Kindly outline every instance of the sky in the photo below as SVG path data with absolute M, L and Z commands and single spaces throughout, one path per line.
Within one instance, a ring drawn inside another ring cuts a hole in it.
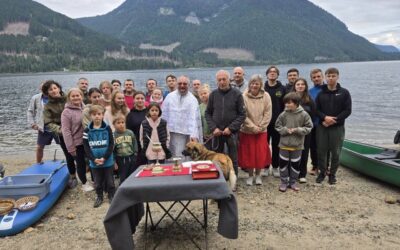
M 388 45 L 393 45 L 400 49 L 400 0 L 385 0 L 381 1 L 373 0 L 311 0 L 309 1 L 329 12 L 346 24 L 350 31 L 366 38 L 373 43 Z M 121 4 L 126 0 L 82 0 L 76 1 L 54 0 L 34 0 L 53 10 L 61 13 L 73 18 L 92 16 L 106 14 Z

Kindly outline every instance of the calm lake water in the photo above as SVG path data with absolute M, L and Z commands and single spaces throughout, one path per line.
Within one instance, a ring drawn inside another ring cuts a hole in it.
M 346 121 L 346 138 L 379 145 L 392 145 L 395 132 L 400 128 L 400 111 L 399 107 L 400 85 L 400 61 L 389 61 L 385 62 L 366 62 L 292 65 L 277 65 L 281 72 L 280 80 L 286 83 L 286 71 L 294 66 L 300 70 L 300 75 L 308 80 L 310 70 L 317 67 L 323 70 L 333 66 L 340 70 L 340 83 L 351 92 L 353 103 L 353 113 Z M 89 81 L 90 87 L 97 86 L 103 80 L 119 79 L 122 81 L 128 78 L 133 78 L 137 89 L 144 90 L 144 84 L 147 78 L 155 78 L 161 87 L 165 86 L 165 76 L 171 73 L 178 76 L 184 74 L 193 79 L 197 78 L 215 88 L 215 74 L 219 68 L 196 68 L 194 69 L 152 70 L 126 71 L 92 72 L 75 72 L 0 75 L 0 159 L 2 154 L 15 154 L 16 152 L 33 151 L 36 144 L 36 133 L 28 127 L 26 114 L 29 101 L 34 94 L 39 93 L 38 86 L 43 80 L 52 79 L 58 81 L 65 90 L 74 87 L 79 77 L 86 77 Z M 265 77 L 266 66 L 256 66 L 254 67 L 244 67 L 247 79 L 253 74 L 260 74 Z M 232 67 L 225 70 L 232 71 Z M 57 147 L 53 146 L 49 149 Z

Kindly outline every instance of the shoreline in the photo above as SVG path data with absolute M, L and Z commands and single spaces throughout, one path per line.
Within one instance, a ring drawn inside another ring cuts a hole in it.
M 308 184 L 300 184 L 300 193 L 289 190 L 285 193 L 278 192 L 279 178 L 263 177 L 264 184 L 260 186 L 245 186 L 246 174 L 240 170 L 236 195 L 239 209 L 239 240 L 228 240 L 217 234 L 218 208 L 210 203 L 209 210 L 208 240 L 210 249 L 278 249 L 296 247 L 311 249 L 317 248 L 336 249 L 398 249 L 400 245 L 398 234 L 400 230 L 400 204 L 385 204 L 384 199 L 388 194 L 399 199 L 400 189 L 364 176 L 340 166 L 338 173 L 338 185 L 329 186 L 325 181 L 323 185 L 315 185 L 315 176 L 308 175 Z M 84 193 L 79 186 L 74 189 L 67 189 L 53 208 L 27 232 L 1 239 L 3 249 L 110 249 L 102 222 L 109 206 L 107 200 L 97 210 L 92 207 L 95 197 L 94 192 Z M 167 230 L 162 229 L 149 234 L 150 247 L 161 238 L 165 239 L 159 244 L 158 249 L 186 249 L 193 248 L 191 244 L 174 225 Z M 12 175 L 34 163 L 34 153 L 20 155 L 14 154 L 0 159 L 6 168 L 6 175 Z M 137 249 L 144 248 L 144 218 L 133 235 Z M 191 232 L 201 231 L 201 227 L 197 229 L 184 213 L 181 223 Z M 196 214 L 201 211 L 201 204 L 195 202 L 193 208 Z M 44 158 L 52 159 L 47 151 Z M 67 219 L 72 213 L 75 219 Z M 201 243 L 202 238 L 195 237 Z M 172 223 L 168 220 L 162 223 Z

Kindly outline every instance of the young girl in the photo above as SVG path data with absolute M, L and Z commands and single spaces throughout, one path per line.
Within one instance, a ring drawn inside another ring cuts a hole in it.
M 209 128 L 207 122 L 205 118 L 205 111 L 207 107 L 209 95 L 211 91 L 208 84 L 203 84 L 198 91 L 199 97 L 201 102 L 199 106 L 201 118 L 203 133 L 203 139 L 205 143 L 206 144 L 204 144 L 207 149 L 211 150 L 212 145 L 212 141 L 210 139 L 212 135 L 212 133 Z
M 304 78 L 300 78 L 295 81 L 294 86 L 294 91 L 300 95 L 300 104 L 304 110 L 308 113 L 312 120 L 313 120 L 316 114 L 316 110 L 315 105 L 308 91 L 308 86 L 307 82 Z M 302 183 L 306 183 L 307 166 L 311 139 L 311 133 L 305 136 L 304 145 L 304 149 L 302 150 L 302 154 L 300 163 L 300 167 L 299 182 Z
M 101 90 L 102 96 L 101 105 L 104 107 L 108 107 L 111 105 L 111 101 L 112 93 L 113 88 L 110 82 L 108 81 L 102 81 L 99 86 L 100 92 Z
M 104 107 L 97 105 L 93 105 L 90 110 L 92 121 L 84 131 L 83 136 L 83 142 L 86 155 L 89 159 L 90 166 L 94 176 L 97 197 L 94 206 L 95 208 L 100 206 L 103 201 L 103 188 L 105 187 L 108 194 L 109 202 L 111 203 L 115 192 L 115 188 L 113 176 L 114 157 L 113 156 L 114 141 L 112 132 L 109 126 L 103 121 L 104 113 Z
M 76 171 L 82 183 L 82 190 L 87 192 L 88 191 L 92 191 L 93 189 L 87 181 L 86 174 L 86 170 L 85 155 L 82 138 L 84 129 L 82 125 L 82 120 L 81 120 L 83 108 L 83 93 L 77 88 L 71 88 L 67 95 L 67 102 L 65 106 L 64 110 L 61 115 L 61 128 L 63 136 L 68 153 L 73 157 L 76 162 L 76 167 L 75 163 L 67 166 L 74 172 L 74 179 Z
M 299 191 L 299 189 L 296 185 L 296 181 L 298 178 L 300 170 L 300 162 L 302 151 L 304 147 L 304 137 L 311 132 L 313 126 L 311 118 L 307 113 L 300 105 L 300 97 L 296 92 L 292 92 L 284 96 L 285 109 L 278 117 L 275 126 L 275 128 L 280 135 L 279 149 L 280 147 L 279 155 L 280 157 L 279 162 L 279 166 L 281 182 L 279 189 L 280 191 L 285 192 L 288 187 L 295 191 Z
M 162 90 L 159 88 L 155 88 L 152 93 L 151 97 L 150 98 L 150 102 L 155 102 L 159 104 L 161 106 L 163 101 L 163 97 Z
M 114 136 L 115 146 L 114 150 L 117 166 L 118 164 L 118 172 L 120 179 L 121 184 L 125 179 L 129 177 L 129 175 L 135 171 L 136 167 L 136 158 L 138 150 L 136 137 L 132 131 L 126 128 L 126 117 L 120 114 L 115 117 L 113 124 L 115 128 Z
M 83 111 L 82 122 L 83 128 L 86 128 L 91 121 L 90 111 L 90 107 L 93 105 L 101 105 L 101 91 L 97 88 L 90 88 L 88 92 L 89 100 L 89 104 L 86 105 Z
M 165 159 L 169 159 L 172 155 L 170 150 L 167 148 L 169 147 L 170 135 L 168 130 L 166 121 L 160 118 L 162 113 L 160 106 L 156 103 L 149 103 L 146 119 L 142 123 L 140 129 L 140 141 L 142 148 L 142 154 L 146 154 L 145 155 L 149 163 L 155 163 L 158 158 L 160 163 L 164 163 Z M 162 146 L 162 151 L 157 153 L 152 151 L 152 142 L 160 142 Z
M 130 110 L 129 109 L 126 104 L 124 94 L 120 92 L 114 92 L 112 95 L 111 103 L 111 107 L 106 107 L 106 111 L 104 115 L 104 121 L 111 127 L 112 131 L 116 131 L 113 125 L 113 121 L 116 116 L 120 114 L 126 117 Z

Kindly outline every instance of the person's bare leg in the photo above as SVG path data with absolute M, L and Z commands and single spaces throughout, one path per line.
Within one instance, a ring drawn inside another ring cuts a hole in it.
M 253 185 L 254 177 L 254 168 L 249 168 L 248 170 L 248 174 L 249 176 L 246 182 L 246 183 L 248 186 L 252 186 Z
M 36 161 L 37 163 L 41 163 L 42 162 L 44 153 L 43 154 L 44 150 L 44 146 L 40 145 L 37 145 L 36 152 Z
M 262 169 L 258 168 L 256 170 L 255 168 L 255 172 L 256 178 L 255 179 L 256 185 L 262 185 L 261 170 Z

